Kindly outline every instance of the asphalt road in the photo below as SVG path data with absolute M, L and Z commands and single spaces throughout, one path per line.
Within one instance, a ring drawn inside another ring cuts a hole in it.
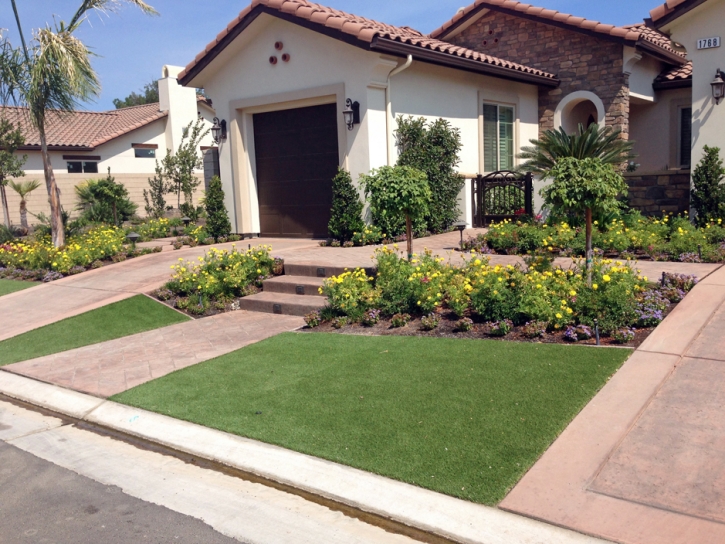
M 201 521 L 160 506 L 134 498 L 122 492 L 118 487 L 105 485 L 38 458 L 0 440 L 0 544 L 35 543 L 52 544 L 101 544 L 158 543 L 231 544 L 239 541 L 221 535 Z

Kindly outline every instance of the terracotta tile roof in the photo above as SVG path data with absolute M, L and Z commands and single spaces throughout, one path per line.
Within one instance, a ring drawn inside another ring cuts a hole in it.
M 653 85 L 657 89 L 685 87 L 690 86 L 692 82 L 693 67 L 692 62 L 689 62 L 682 66 L 674 67 L 661 73 L 655 80 Z
M 684 0 L 668 0 L 663 4 L 658 6 L 650 11 L 650 16 L 653 22 L 657 22 L 665 18 L 670 20 L 678 17 L 693 8 L 695 4 L 699 5 L 702 1 Z
M 78 111 L 66 113 L 52 112 L 48 114 L 46 125 L 46 136 L 49 147 L 75 148 L 89 150 L 159 119 L 166 117 L 169 113 L 159 111 L 159 103 L 149 104 L 102 112 Z M 26 108 L 16 107 L 2 107 L 0 111 L 0 115 L 21 128 L 26 140 L 26 147 L 40 147 L 39 133 L 30 122 Z
M 647 28 L 644 24 L 625 26 L 617 26 L 587 19 L 536 6 L 513 0 L 477 0 L 472 4 L 459 10 L 454 17 L 429 35 L 433 38 L 444 38 L 447 33 L 464 22 L 470 17 L 487 8 L 502 10 L 536 19 L 544 23 L 550 23 L 570 27 L 577 30 L 600 34 L 604 37 L 613 38 L 631 45 L 646 42 L 665 52 L 669 55 L 684 56 L 672 49 L 667 38 L 655 30 Z
M 514 74 L 535 76 L 541 79 L 557 83 L 555 76 L 544 71 L 490 56 L 429 37 L 407 26 L 399 27 L 390 25 L 354 15 L 305 0 L 253 0 L 251 4 L 246 8 L 180 73 L 179 80 L 186 85 L 242 31 L 250 21 L 263 12 L 306 26 L 371 50 L 383 51 L 388 46 L 388 52 L 392 52 L 392 42 L 406 46 L 410 46 L 422 52 L 439 54 L 439 63 L 444 65 L 446 56 L 452 60 L 460 59 L 509 72 L 509 77 Z

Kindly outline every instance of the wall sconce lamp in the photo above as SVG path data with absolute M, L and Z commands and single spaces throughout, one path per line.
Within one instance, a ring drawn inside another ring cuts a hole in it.
M 224 120 L 219 120 L 216 116 L 213 120 L 213 125 L 211 129 L 212 135 L 213 140 L 215 144 L 219 144 L 221 142 L 226 141 L 227 137 L 227 122 Z
M 347 99 L 346 104 L 346 109 L 342 111 L 344 119 L 349 131 L 353 131 L 354 125 L 360 124 L 360 105 L 358 101 L 354 102 L 350 99 Z
M 723 78 L 723 73 L 719 68 L 716 73 L 715 79 L 711 82 L 712 90 L 712 94 L 715 101 L 716 105 L 718 105 L 725 95 L 725 81 Z

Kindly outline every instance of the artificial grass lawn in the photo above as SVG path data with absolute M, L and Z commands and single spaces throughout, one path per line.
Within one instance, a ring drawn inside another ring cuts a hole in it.
M 171 374 L 117 395 L 113 400 L 345 464 L 475 502 L 496 505 L 629 356 L 631 350 L 475 340 L 410 337 L 361 337 L 344 335 L 286 333 L 204 363 Z
M 6 295 L 15 292 L 29 288 L 38 284 L 35 282 L 22 281 L 14 280 L 0 279 L 0 296 Z
M 0 342 L 0 366 L 31 359 L 123 337 L 189 320 L 189 318 L 143 295 L 139 295 L 28 332 L 4 341 Z

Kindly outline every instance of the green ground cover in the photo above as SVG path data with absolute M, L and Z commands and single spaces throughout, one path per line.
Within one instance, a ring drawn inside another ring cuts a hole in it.
M 40 328 L 0 342 L 0 366 L 44 356 L 123 337 L 186 321 L 187 317 L 143 295 L 138 295 L 131 298 L 55 323 Z
M 15 292 L 29 288 L 38 284 L 35 282 L 31 282 L 12 280 L 0 279 L 0 296 L 6 295 Z
M 338 335 L 288 333 L 171 374 L 118 395 L 113 400 L 330 460 L 479 503 L 497 504 L 630 354 L 630 350 L 472 340 L 407 337 L 363 337 Z

